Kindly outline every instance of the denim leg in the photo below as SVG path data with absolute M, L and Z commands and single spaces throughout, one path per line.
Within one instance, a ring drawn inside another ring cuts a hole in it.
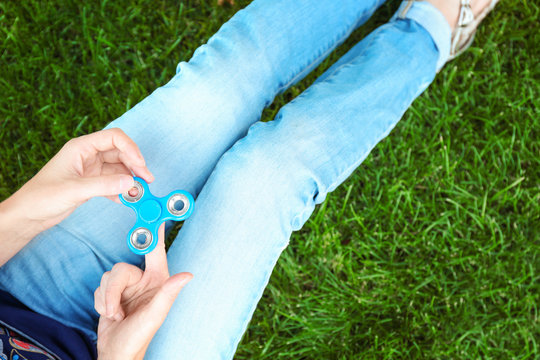
M 162 196 L 174 189 L 185 189 L 195 195 L 199 192 L 221 155 L 258 120 L 264 107 L 272 101 L 275 95 L 303 77 L 321 61 L 358 26 L 366 20 L 383 1 L 331 0 L 257 0 L 235 15 L 204 45 L 198 48 L 190 62 L 181 62 L 173 79 L 108 126 L 122 128 L 139 146 L 157 180 L 149 187 L 155 195 Z M 125 242 L 126 235 L 134 223 L 135 217 L 131 210 L 102 198 L 95 198 L 81 206 L 65 221 L 38 236 L 9 262 L 0 269 L 0 288 L 6 290 L 34 310 L 82 330 L 94 338 L 97 315 L 93 309 L 93 292 L 98 285 L 102 274 L 116 262 L 142 263 L 142 258 L 130 253 Z
M 170 272 L 191 271 L 195 277 L 183 290 L 147 351 L 147 359 L 173 358 L 178 359 L 231 359 L 261 296 L 281 252 L 288 244 L 292 231 L 300 229 L 317 205 L 359 166 L 374 146 L 389 133 L 415 98 L 427 87 L 434 78 L 442 44 L 434 42 L 436 36 L 418 22 L 406 18 L 395 20 L 379 28 L 355 47 L 319 81 L 293 101 L 282 108 L 273 122 L 253 124 L 247 135 L 223 155 L 198 197 L 197 210 L 185 224 L 168 253 Z M 434 7 L 425 7 L 423 17 L 439 16 L 443 21 L 434 31 L 446 32 L 449 26 Z

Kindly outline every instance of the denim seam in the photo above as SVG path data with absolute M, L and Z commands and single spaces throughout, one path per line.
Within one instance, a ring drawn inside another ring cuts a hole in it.
M 343 171 L 340 172 L 340 176 L 338 176 L 338 180 L 330 184 L 323 189 L 321 189 L 320 184 L 323 182 L 314 180 L 315 188 L 313 192 L 313 197 L 318 196 L 324 191 L 324 200 L 328 193 L 336 184 L 340 184 L 343 180 L 341 178 L 343 174 L 347 174 L 350 169 L 359 166 L 359 164 L 363 162 L 364 158 L 362 158 L 356 165 L 354 164 Z M 364 54 L 373 42 L 380 36 L 381 29 L 380 27 L 371 34 L 372 36 L 369 43 L 365 47 L 362 52 L 355 57 L 349 62 L 339 67 L 333 72 L 327 76 L 323 83 L 331 79 L 331 77 L 336 75 L 345 68 L 351 66 L 354 61 Z M 307 203 L 302 211 L 294 216 L 290 223 L 291 226 L 309 210 Z M 295 102 L 296 100 L 301 98 L 309 93 L 310 87 L 309 89 L 296 98 L 290 102 Z M 368 149 L 368 155 L 369 153 L 372 148 Z M 377 141 L 373 147 L 379 142 Z
M 401 115 L 398 121 L 388 124 L 385 131 L 380 132 L 375 138 L 376 140 L 369 143 L 368 150 L 362 153 L 358 161 L 354 162 L 349 166 L 342 170 L 334 182 L 330 183 L 326 188 L 322 190 L 326 193 L 333 191 L 339 184 L 343 182 L 346 177 L 365 160 L 373 148 L 393 130 L 401 118 Z M 326 78 L 325 81 L 330 80 L 332 76 L 338 75 L 340 71 L 348 67 L 353 66 L 355 61 L 360 57 L 363 56 L 373 42 L 379 37 L 381 32 L 383 29 L 380 27 L 372 33 L 372 38 L 369 44 L 367 44 L 361 53 L 356 56 L 349 62 L 339 67 Z M 319 186 L 320 182 L 315 181 L 316 189 L 315 194 L 321 194 L 321 189 Z M 303 211 L 295 216 L 291 224 L 305 213 L 305 208 Z M 300 95 L 298 98 L 293 100 L 294 101 L 301 98 Z M 308 93 L 309 90 L 304 93 Z M 421 93 L 424 90 L 420 90 Z M 408 105 L 412 104 L 412 102 Z
M 285 84 L 281 86 L 276 89 L 276 93 L 279 93 L 284 90 L 288 88 L 293 84 L 300 78 L 301 78 L 305 70 L 309 68 L 320 60 L 326 58 L 334 49 L 334 44 L 340 43 L 345 40 L 356 27 L 359 21 L 355 21 L 352 25 L 346 27 L 342 30 L 338 36 L 321 48 L 324 49 L 321 54 L 314 57 L 312 61 L 308 62 L 305 66 L 302 66 L 300 71 L 295 74 L 293 73 L 290 78 Z M 367 12 L 364 10 L 356 15 L 355 18 L 360 19 Z M 303 75 L 307 77 L 307 74 Z
M 244 334 L 253 316 L 248 316 L 254 313 L 265 290 L 270 280 L 273 271 L 282 253 L 289 244 L 290 242 L 290 234 L 286 238 L 288 239 L 284 246 L 282 246 L 276 251 L 277 255 L 273 259 L 269 261 L 270 266 L 263 267 L 266 269 L 262 278 L 266 281 L 266 286 L 262 287 L 260 293 L 252 294 L 252 299 L 258 300 L 251 302 L 252 306 L 243 313 L 244 322 L 239 325 L 243 330 L 240 334 Z M 232 358 L 242 338 L 242 336 L 231 344 L 231 347 L 228 353 L 230 355 L 226 359 Z
M 384 27 L 380 27 L 371 33 L 372 38 L 368 44 L 364 48 L 362 51 L 348 62 L 342 65 L 337 68 L 330 74 L 326 78 L 323 82 L 329 80 L 333 76 L 337 76 L 340 72 L 349 67 L 354 66 L 356 61 L 365 54 L 375 40 L 377 40 L 380 36 L 382 31 L 386 29 L 382 28 Z M 404 21 L 411 21 L 420 26 L 423 30 L 427 32 L 431 40 L 432 38 L 429 33 L 423 26 L 412 19 L 405 18 Z M 388 23 L 384 25 L 392 24 Z
M 360 57 L 362 57 L 370 47 L 375 40 L 377 40 L 381 33 L 383 29 L 380 27 L 373 32 L 372 31 L 370 42 L 366 45 L 362 51 L 347 63 L 344 64 L 335 69 L 332 73 L 328 75 L 325 81 L 330 79 L 332 76 L 336 76 L 344 69 L 353 66 L 355 61 Z
M 328 187 L 329 191 L 333 191 L 340 184 L 362 163 L 376 146 L 382 139 L 386 138 L 399 122 L 406 110 L 399 117 L 397 121 L 387 124 L 386 129 L 380 132 L 374 137 L 375 141 L 370 142 L 366 150 L 359 156 L 359 160 L 355 161 L 348 167 L 337 177 L 335 181 L 331 183 Z M 415 99 L 414 99 L 405 107 L 408 109 Z M 416 96 L 417 95 L 427 88 L 425 86 L 424 89 L 416 92 Z M 421 82 L 420 89 L 422 86 L 426 82 Z

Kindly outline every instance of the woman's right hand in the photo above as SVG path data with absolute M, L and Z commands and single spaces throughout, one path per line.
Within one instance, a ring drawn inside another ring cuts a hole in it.
M 151 340 L 165 319 L 171 307 L 182 287 L 192 279 L 192 273 L 180 273 L 169 277 L 164 240 L 164 224 L 159 228 L 159 241 L 155 250 L 145 256 L 146 260 L 145 272 L 135 266 L 124 263 L 118 263 L 109 271 L 102 276 L 101 284 L 95 292 L 95 309 L 100 315 L 97 346 L 99 360 L 120 359 L 127 360 L 142 359 Z
M 111 128 L 70 140 L 38 173 L 11 196 L 0 204 L 0 244 L 3 248 L 0 252 L 0 266 L 6 262 L 39 233 L 59 223 L 74 211 L 77 207 L 93 197 L 104 196 L 119 203 L 118 194 L 128 191 L 134 184 L 133 174 L 151 182 L 155 179 L 147 167 L 141 152 L 135 142 L 119 128 Z
M 31 179 L 6 201 L 17 202 L 24 208 L 24 215 L 28 220 L 39 224 L 41 228 L 45 230 L 59 223 L 75 210 L 81 204 L 94 197 L 103 196 L 119 203 L 118 194 L 128 191 L 135 184 L 131 173 L 143 178 L 148 182 L 152 182 L 154 178 L 147 166 L 140 150 L 134 141 L 119 128 L 112 128 L 72 139 Z

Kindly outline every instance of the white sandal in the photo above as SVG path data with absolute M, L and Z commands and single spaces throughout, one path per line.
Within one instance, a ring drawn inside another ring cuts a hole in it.
M 460 55 L 469 48 L 473 41 L 477 28 L 479 24 L 495 6 L 499 0 L 492 0 L 490 4 L 485 7 L 475 18 L 470 5 L 470 0 L 461 0 L 460 8 L 460 12 L 457 25 L 452 34 L 450 53 L 448 60 L 451 60 Z

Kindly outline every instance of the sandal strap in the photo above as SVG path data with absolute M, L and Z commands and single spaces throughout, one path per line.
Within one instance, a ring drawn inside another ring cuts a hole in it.
M 471 34 L 464 31 L 467 27 L 475 22 L 475 18 L 474 14 L 470 5 L 470 0 L 460 0 L 460 11 L 457 25 L 454 31 L 452 38 L 450 51 L 450 55 L 452 58 L 467 47 L 468 47 L 468 40 L 464 45 L 462 37 L 464 35 L 470 38 Z
M 474 21 L 474 14 L 470 5 L 470 0 L 461 0 L 460 8 L 460 12 L 457 25 L 459 27 L 464 27 L 468 25 Z

